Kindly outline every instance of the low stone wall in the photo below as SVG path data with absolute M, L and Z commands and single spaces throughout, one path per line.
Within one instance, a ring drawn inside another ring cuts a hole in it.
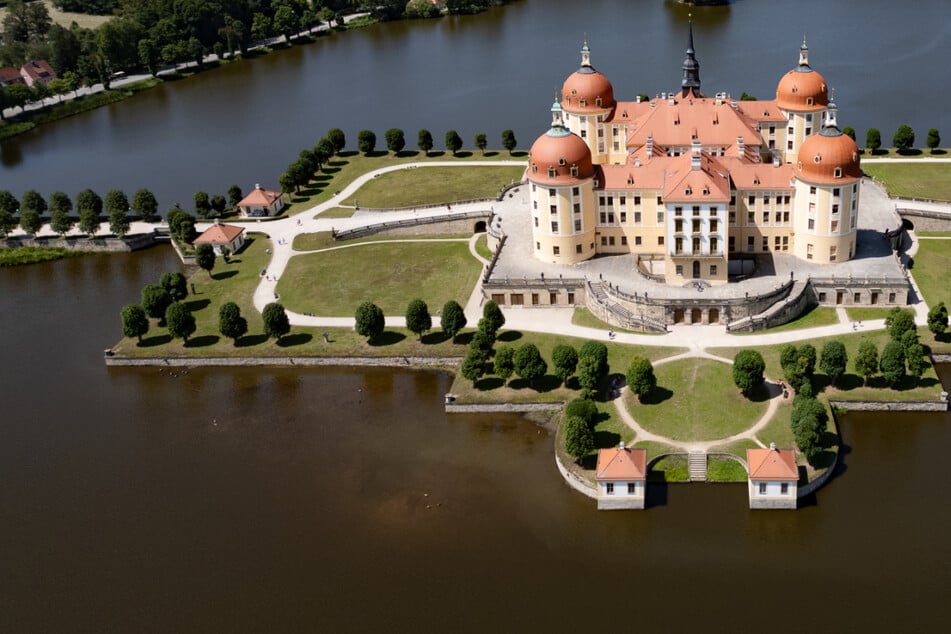
M 463 359 L 459 357 L 318 357 L 138 357 L 113 356 L 107 349 L 104 359 L 106 366 L 149 367 L 235 367 L 254 366 L 277 367 L 300 366 L 349 366 L 425 368 L 437 368 L 458 367 Z
M 805 485 L 797 487 L 797 499 L 807 496 L 813 493 L 823 486 L 832 476 L 838 464 L 840 453 L 836 452 L 833 462 L 824 473 L 811 482 Z
M 43 237 L 39 238 L 25 237 L 7 238 L 0 241 L 0 247 L 13 249 L 23 247 L 58 248 L 77 251 L 100 252 L 127 252 L 144 249 L 156 245 L 155 234 L 147 233 L 127 236 L 123 238 L 111 237 Z
M 951 214 L 932 211 L 903 208 L 899 208 L 895 210 L 902 219 L 906 219 L 913 223 L 916 232 L 944 232 L 951 231 Z
M 555 462 L 558 469 L 566 483 L 572 488 L 582 494 L 593 499 L 598 499 L 596 487 L 590 483 L 580 478 L 569 471 L 560 460 L 556 450 L 555 455 Z
M 641 510 L 645 508 L 645 497 L 634 497 L 620 496 L 618 497 L 602 497 L 598 499 L 597 510 Z
M 850 411 L 886 411 L 890 412 L 905 411 L 930 411 L 935 412 L 948 411 L 948 401 L 916 401 L 900 402 L 878 401 L 844 401 L 832 400 L 829 405 L 835 408 Z
M 448 400 L 450 395 L 447 395 L 447 402 L 445 408 L 446 413 L 519 413 L 560 411 L 564 406 L 563 402 L 541 403 L 458 403 Z
M 941 364 L 947 363 L 951 363 L 951 354 L 940 354 L 932 353 L 931 357 L 932 363 Z

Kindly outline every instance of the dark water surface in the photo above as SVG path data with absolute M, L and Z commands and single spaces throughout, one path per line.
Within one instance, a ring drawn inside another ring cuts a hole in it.
M 0 188 L 19 194 L 32 187 L 47 195 L 58 189 L 74 195 L 88 186 L 103 194 L 110 189 L 152 188 L 164 210 L 177 202 L 190 209 L 195 191 L 222 193 L 234 182 L 247 191 L 257 182 L 276 188 L 279 175 L 304 147 L 312 146 L 331 126 L 345 129 L 352 150 L 359 129 L 375 130 L 380 148 L 387 128 L 403 128 L 413 150 L 418 128 L 430 129 L 440 149 L 447 129 L 456 129 L 470 150 L 475 133 L 487 133 L 491 147 L 500 147 L 500 131 L 511 127 L 524 149 L 549 126 L 549 105 L 566 77 L 580 65 L 579 49 L 587 33 L 596 67 L 611 79 L 618 99 L 679 89 L 689 8 L 668 0 L 526 0 L 477 16 L 384 24 L 320 39 L 317 43 L 238 63 L 182 81 L 168 83 L 118 104 L 39 128 L 0 144 Z M 867 128 L 878 127 L 887 146 L 900 123 L 911 124 L 921 147 L 931 126 L 951 137 L 951 89 L 945 61 L 951 57 L 951 9 L 946 0 L 837 0 L 739 0 L 730 6 L 693 9 L 703 89 L 772 98 L 781 75 L 796 65 L 802 34 L 807 34 L 812 64 L 836 90 L 840 124 L 855 127 L 863 145 Z
M 158 369 L 106 369 L 99 355 L 118 335 L 118 309 L 175 262 L 170 249 L 162 247 L 135 255 L 94 256 L 0 271 L 3 412 L 0 428 L 0 632 L 466 631 L 578 631 L 584 629 L 746 631 L 768 622 L 769 631 L 936 631 L 947 615 L 951 494 L 945 463 L 951 440 L 951 416 L 939 414 L 849 416 L 844 423 L 845 460 L 841 474 L 799 512 L 749 512 L 743 485 L 683 485 L 649 491 L 654 506 L 644 512 L 598 513 L 593 502 L 566 487 L 553 465 L 552 435 L 520 417 L 446 415 L 440 406 L 450 380 L 440 373 L 379 370 L 194 370 L 174 376 Z

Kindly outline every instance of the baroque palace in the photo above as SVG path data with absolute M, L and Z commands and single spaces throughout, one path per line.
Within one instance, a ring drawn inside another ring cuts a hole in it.
M 810 67 L 805 40 L 800 50 L 798 65 L 779 80 L 774 101 L 738 101 L 721 92 L 707 97 L 702 91 L 691 26 L 680 91 L 651 98 L 617 102 L 611 82 L 593 67 L 587 42 L 581 50 L 581 67 L 563 82 L 561 101 L 553 103 L 551 128 L 532 145 L 528 167 L 534 257 L 547 263 L 574 264 L 599 255 L 634 254 L 640 271 L 669 285 L 717 286 L 740 272 L 748 255 L 781 253 L 818 264 L 845 262 L 855 256 L 861 172 L 857 144 L 837 128 L 836 110 L 824 77 Z

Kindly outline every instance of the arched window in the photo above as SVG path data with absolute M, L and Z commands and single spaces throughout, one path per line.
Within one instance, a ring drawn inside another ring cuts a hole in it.
M 548 174 L 549 178 L 555 178 L 556 176 L 556 170 L 553 166 L 548 169 Z

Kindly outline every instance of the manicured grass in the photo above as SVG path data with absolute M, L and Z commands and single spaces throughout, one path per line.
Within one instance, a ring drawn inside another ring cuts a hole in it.
M 932 307 L 943 301 L 951 310 L 951 288 L 948 283 L 948 273 L 951 269 L 951 240 L 929 239 L 920 239 L 919 249 L 915 257 L 915 265 L 911 272 L 928 306 Z M 921 340 L 931 346 L 933 352 L 951 353 L 951 332 L 947 332 L 937 338 L 928 331 L 921 331 Z M 923 236 L 943 237 L 951 234 L 924 234 Z
M 757 390 L 751 399 L 744 397 L 733 383 L 731 365 L 707 359 L 689 358 L 655 366 L 657 387 L 644 403 L 637 403 L 631 394 L 627 403 L 629 410 L 639 424 L 649 431 L 680 441 L 714 440 L 727 437 L 747 429 L 763 416 L 768 406 L 766 389 Z
M 569 401 L 579 396 L 581 392 L 574 377 L 569 378 L 568 388 L 553 374 L 551 361 L 553 348 L 560 343 L 579 349 L 586 339 L 551 334 L 503 330 L 499 334 L 495 349 L 503 345 L 519 346 L 525 343 L 534 343 L 550 368 L 548 374 L 538 382 L 536 388 L 532 388 L 524 381 L 515 377 L 506 382 L 491 373 L 474 383 L 457 374 L 451 390 L 459 402 L 467 403 L 492 402 L 540 402 Z M 623 375 L 635 354 L 654 360 L 675 354 L 683 349 L 640 346 L 628 346 L 623 344 L 607 343 L 609 370 L 612 376 Z M 469 336 L 459 337 L 467 343 Z
M 478 237 L 475 244 L 475 248 L 477 253 L 481 256 L 487 260 L 491 260 L 493 256 L 492 252 L 488 246 L 487 241 L 487 236 L 484 234 Z
M 838 339 L 845 345 L 849 361 L 846 374 L 840 377 L 838 386 L 834 388 L 828 385 L 828 378 L 817 372 L 817 385 L 825 397 L 840 400 L 916 401 L 921 400 L 937 400 L 941 387 L 933 367 L 929 365 L 921 379 L 916 381 L 910 376 L 898 384 L 896 389 L 889 388 L 884 382 L 880 375 L 872 377 L 867 385 L 863 385 L 863 379 L 854 372 L 854 363 L 860 343 L 865 337 L 875 343 L 880 354 L 889 339 L 887 331 L 880 331 L 860 331 L 855 333 L 815 339 L 810 341 L 820 355 L 825 342 Z M 760 351 L 766 364 L 766 376 L 776 379 L 781 379 L 783 374 L 779 361 L 781 344 L 772 346 L 748 347 Z M 732 359 L 741 347 L 711 348 L 707 352 Z M 918 329 L 923 342 L 928 343 L 931 336 L 923 327 Z
M 757 443 L 749 439 L 743 439 L 731 443 L 712 447 L 708 453 L 727 453 L 738 457 L 746 461 L 746 449 L 760 447 Z
M 689 475 L 686 456 L 668 456 L 655 463 L 648 473 L 648 481 L 653 482 L 689 482 Z
M 616 332 L 625 332 L 639 334 L 643 334 L 660 335 L 665 333 L 644 332 L 614 327 L 612 325 L 602 321 L 595 316 L 586 308 L 575 308 L 572 317 L 572 324 L 578 326 L 603 330 L 607 331 L 612 329 Z
M 319 218 L 349 218 L 353 216 L 356 209 L 344 207 L 333 207 L 335 208 L 328 209 L 319 214 Z
M 438 151 L 432 152 L 427 157 L 420 152 L 410 151 L 401 152 L 399 156 L 388 153 L 378 152 L 368 156 L 351 151 L 345 151 L 330 160 L 323 170 L 317 173 L 308 185 L 290 197 L 290 204 L 284 213 L 292 215 L 327 201 L 337 192 L 341 191 L 356 179 L 366 173 L 388 166 L 416 162 L 456 161 L 461 165 L 476 160 L 518 160 L 525 157 L 527 153 L 515 151 L 511 156 L 506 152 L 489 152 L 484 156 L 467 152 L 459 152 L 455 158 L 449 153 Z M 355 197 L 364 205 L 368 204 L 361 194 Z M 435 202 L 446 202 L 446 198 Z
M 524 172 L 524 166 L 506 166 L 490 167 L 461 165 L 464 169 L 457 167 L 423 167 L 386 173 L 366 183 L 344 203 L 350 205 L 359 201 L 361 208 L 387 208 L 406 207 L 496 197 L 503 186 L 521 179 Z
M 838 323 L 838 317 L 834 308 L 817 306 L 812 308 L 796 319 L 779 326 L 773 327 L 760 331 L 735 333 L 739 335 L 745 335 L 771 333 L 805 329 L 822 326 L 830 325 Z
M 84 255 L 87 252 L 58 248 L 34 247 L 21 247 L 13 249 L 0 249 L 0 267 L 16 266 L 56 260 L 68 257 Z
M 793 395 L 791 392 L 787 398 L 782 400 L 777 410 L 771 420 L 767 424 L 757 435 L 757 439 L 764 445 L 768 446 L 774 442 L 778 448 L 792 448 L 796 447 L 790 424 L 790 420 L 792 409 Z M 741 455 L 745 460 L 745 452 Z
M 481 264 L 472 257 L 465 241 L 448 242 L 427 241 L 423 242 L 375 242 L 344 249 L 299 255 L 291 259 L 278 284 L 277 291 L 288 310 L 325 316 L 352 316 L 360 303 L 370 301 L 378 305 L 386 314 L 402 316 L 410 299 L 418 297 L 424 300 L 433 313 L 451 298 L 465 305 L 481 269 Z
M 931 200 L 951 201 L 951 163 L 923 163 L 873 163 L 863 164 L 862 168 L 865 173 L 873 177 L 885 186 L 890 196 Z
M 667 453 L 683 453 L 685 449 L 654 441 L 636 441 L 633 446 L 639 448 L 643 448 L 647 450 L 647 458 L 648 462 L 658 456 Z
M 358 244 L 413 240 L 438 240 L 443 239 L 468 240 L 472 234 L 428 234 L 424 236 L 398 236 L 376 235 L 350 240 L 334 240 L 330 232 L 318 232 L 316 233 L 305 233 L 296 235 L 293 244 L 294 250 L 304 252 L 352 246 Z
M 863 157 L 876 158 L 894 158 L 907 159 L 937 157 L 938 158 L 946 158 L 949 152 L 948 148 L 937 148 L 933 151 L 928 148 L 912 148 L 900 153 L 896 148 L 890 147 L 888 148 L 881 148 L 875 151 L 874 155 L 869 154 L 866 149 L 860 149 L 860 153 Z
M 623 422 L 617 412 L 614 401 L 598 402 L 599 419 L 595 427 L 595 443 L 597 448 L 609 448 L 618 446 L 622 440 L 628 447 L 633 440 L 635 435 L 634 431 Z
M 707 459 L 707 481 L 718 482 L 743 482 L 747 481 L 747 473 L 743 465 L 734 460 L 728 458 L 717 456 L 709 456 Z
M 890 311 L 890 308 L 859 308 L 854 307 L 845 309 L 850 321 L 868 321 L 880 319 L 884 319 Z

